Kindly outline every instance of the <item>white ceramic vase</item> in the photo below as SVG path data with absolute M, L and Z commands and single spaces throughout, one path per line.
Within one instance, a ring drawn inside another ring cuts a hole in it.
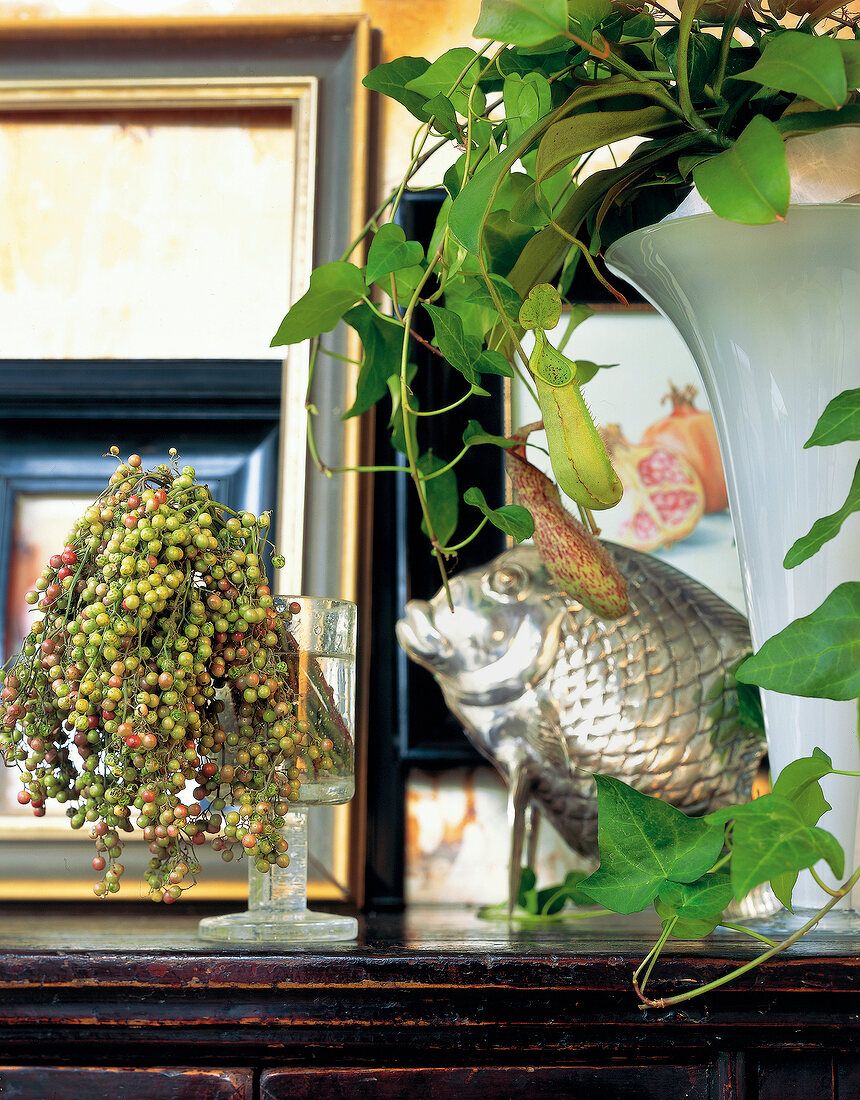
M 802 449 L 827 403 L 841 391 L 860 385 L 860 206 L 832 204 L 791 207 L 784 222 L 752 227 L 727 222 L 710 213 L 667 221 L 624 237 L 606 250 L 608 268 L 638 288 L 677 329 L 696 361 L 711 406 L 722 453 L 754 648 L 798 617 L 811 613 L 840 582 L 858 579 L 858 516 L 852 516 L 836 538 L 795 570 L 783 569 L 785 551 L 821 516 L 834 512 L 845 500 L 859 454 L 855 444 Z M 763 702 L 772 774 L 819 745 L 840 769 L 860 770 L 856 703 L 801 698 L 765 690 Z M 836 835 L 845 850 L 849 874 L 853 866 L 860 781 L 838 776 L 824 780 L 825 795 L 833 807 L 819 823 Z M 793 894 L 796 908 L 819 908 L 827 898 L 808 873 L 803 873 Z M 832 884 L 824 864 L 815 869 Z

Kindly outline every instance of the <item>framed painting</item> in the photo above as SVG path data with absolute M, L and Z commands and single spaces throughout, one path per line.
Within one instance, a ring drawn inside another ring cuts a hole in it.
M 276 590 L 358 597 L 362 522 L 357 479 L 343 478 L 333 487 L 305 466 L 308 363 L 302 348 L 283 361 L 268 343 L 289 303 L 305 291 L 312 267 L 342 254 L 364 214 L 366 113 L 360 79 L 367 68 L 367 20 L 355 19 L 178 20 L 129 26 L 52 24 L 14 32 L 0 50 L 0 322 L 7 334 L 0 374 L 0 643 L 7 657 L 25 625 L 19 600 L 70 525 L 68 520 L 106 484 L 104 452 L 113 444 L 161 462 L 172 445 L 229 504 L 257 512 L 274 507 L 275 542 L 288 563 L 273 579 Z M 34 821 L 15 804 L 0 768 L 0 897 L 91 898 L 84 843 L 59 820 Z M 309 898 L 361 901 L 364 797 L 362 789 L 351 804 L 312 810 Z M 198 900 L 240 897 L 247 889 L 245 869 L 225 865 L 216 854 L 193 891 Z M 336 371 L 321 370 L 312 398 L 323 414 L 343 407 L 352 378 L 340 363 Z M 357 424 L 328 440 L 331 464 L 356 465 L 363 444 Z M 147 858 L 144 843 L 129 856 L 126 900 Z

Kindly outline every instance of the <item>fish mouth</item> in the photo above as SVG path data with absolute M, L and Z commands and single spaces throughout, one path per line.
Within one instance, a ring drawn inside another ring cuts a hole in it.
M 431 606 L 427 601 L 413 600 L 407 602 L 403 617 L 394 625 L 397 641 L 411 659 L 430 666 L 452 655 L 452 647 L 434 625 Z

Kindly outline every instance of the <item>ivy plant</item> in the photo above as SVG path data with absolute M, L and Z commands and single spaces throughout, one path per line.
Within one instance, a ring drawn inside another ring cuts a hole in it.
M 589 312 L 570 300 L 574 276 L 586 266 L 623 303 L 622 292 L 608 283 L 599 263 L 603 250 L 620 236 L 657 221 L 676 208 L 693 185 L 717 216 L 753 226 L 785 219 L 792 196 L 785 145 L 795 137 L 860 123 L 858 16 L 832 0 L 682 0 L 677 16 L 655 0 L 483 0 L 473 35 L 483 46 L 457 45 L 433 60 L 408 55 L 379 65 L 364 78 L 365 87 L 399 102 L 416 119 L 411 155 L 401 182 L 380 203 L 341 259 L 316 269 L 307 292 L 291 307 L 272 342 L 274 347 L 310 341 L 308 448 L 320 472 L 333 475 L 314 438 L 314 374 L 321 357 L 340 359 L 327 336 L 342 322 L 355 332 L 361 352 L 354 364 L 355 396 L 346 418 L 378 408 L 390 425 L 391 461 L 370 470 L 408 472 L 420 506 L 423 527 L 446 588 L 450 561 L 489 522 L 518 540 L 537 534 L 528 509 L 494 500 L 488 486 L 460 485 L 457 466 L 472 446 L 513 446 L 481 428 L 486 376 L 519 377 L 541 407 L 555 480 L 576 504 L 586 528 L 597 531 L 594 512 L 614 505 L 618 496 L 609 461 L 580 391 L 599 366 L 565 359 L 543 337 L 567 304 L 568 334 Z M 793 874 L 823 858 L 840 874 L 842 858 L 833 839 L 816 824 L 825 804 L 817 783 L 832 767 L 820 752 L 779 778 L 772 794 L 748 806 L 695 822 L 604 777 L 599 779 L 601 866 L 591 879 L 555 891 L 551 906 L 583 891 L 610 908 L 630 911 L 655 903 L 664 921 L 663 936 L 636 979 L 640 994 L 666 937 L 707 934 L 717 925 L 728 901 L 755 882 L 772 881 L 781 898 L 789 899 Z M 820 609 L 767 643 L 741 670 L 741 678 L 775 690 L 845 698 L 857 695 L 858 589 L 853 584 L 839 588 Z M 403 197 L 438 162 L 437 184 L 445 196 L 428 246 L 408 237 L 398 220 Z M 461 396 L 446 408 L 421 408 L 414 393 L 416 340 L 461 378 Z M 443 417 L 456 406 L 467 406 L 470 426 L 448 455 L 431 451 L 424 442 L 426 418 Z M 856 392 L 829 409 L 809 445 L 825 445 L 856 437 Z M 821 545 L 857 506 L 858 478 L 843 509 L 819 522 L 789 553 L 788 567 Z M 548 903 L 533 883 L 522 891 L 535 917 Z M 523 345 L 528 330 L 535 332 L 531 355 Z

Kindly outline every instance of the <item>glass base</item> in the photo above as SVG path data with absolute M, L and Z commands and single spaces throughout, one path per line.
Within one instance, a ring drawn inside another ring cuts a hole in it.
M 773 940 L 782 941 L 795 933 L 812 919 L 818 910 L 795 908 L 794 914 L 784 909 L 768 917 L 757 917 L 749 919 L 735 919 L 735 923 L 764 935 Z M 840 909 L 834 908 L 827 913 L 803 939 L 825 936 L 829 938 L 850 938 L 860 944 L 860 913 L 853 909 Z M 728 930 L 718 928 L 717 933 Z
M 275 945 L 351 940 L 357 938 L 358 922 L 354 917 L 314 912 L 304 908 L 288 909 L 276 908 L 268 909 L 263 908 L 239 913 L 205 918 L 199 922 L 198 934 L 202 939 L 225 943 Z

